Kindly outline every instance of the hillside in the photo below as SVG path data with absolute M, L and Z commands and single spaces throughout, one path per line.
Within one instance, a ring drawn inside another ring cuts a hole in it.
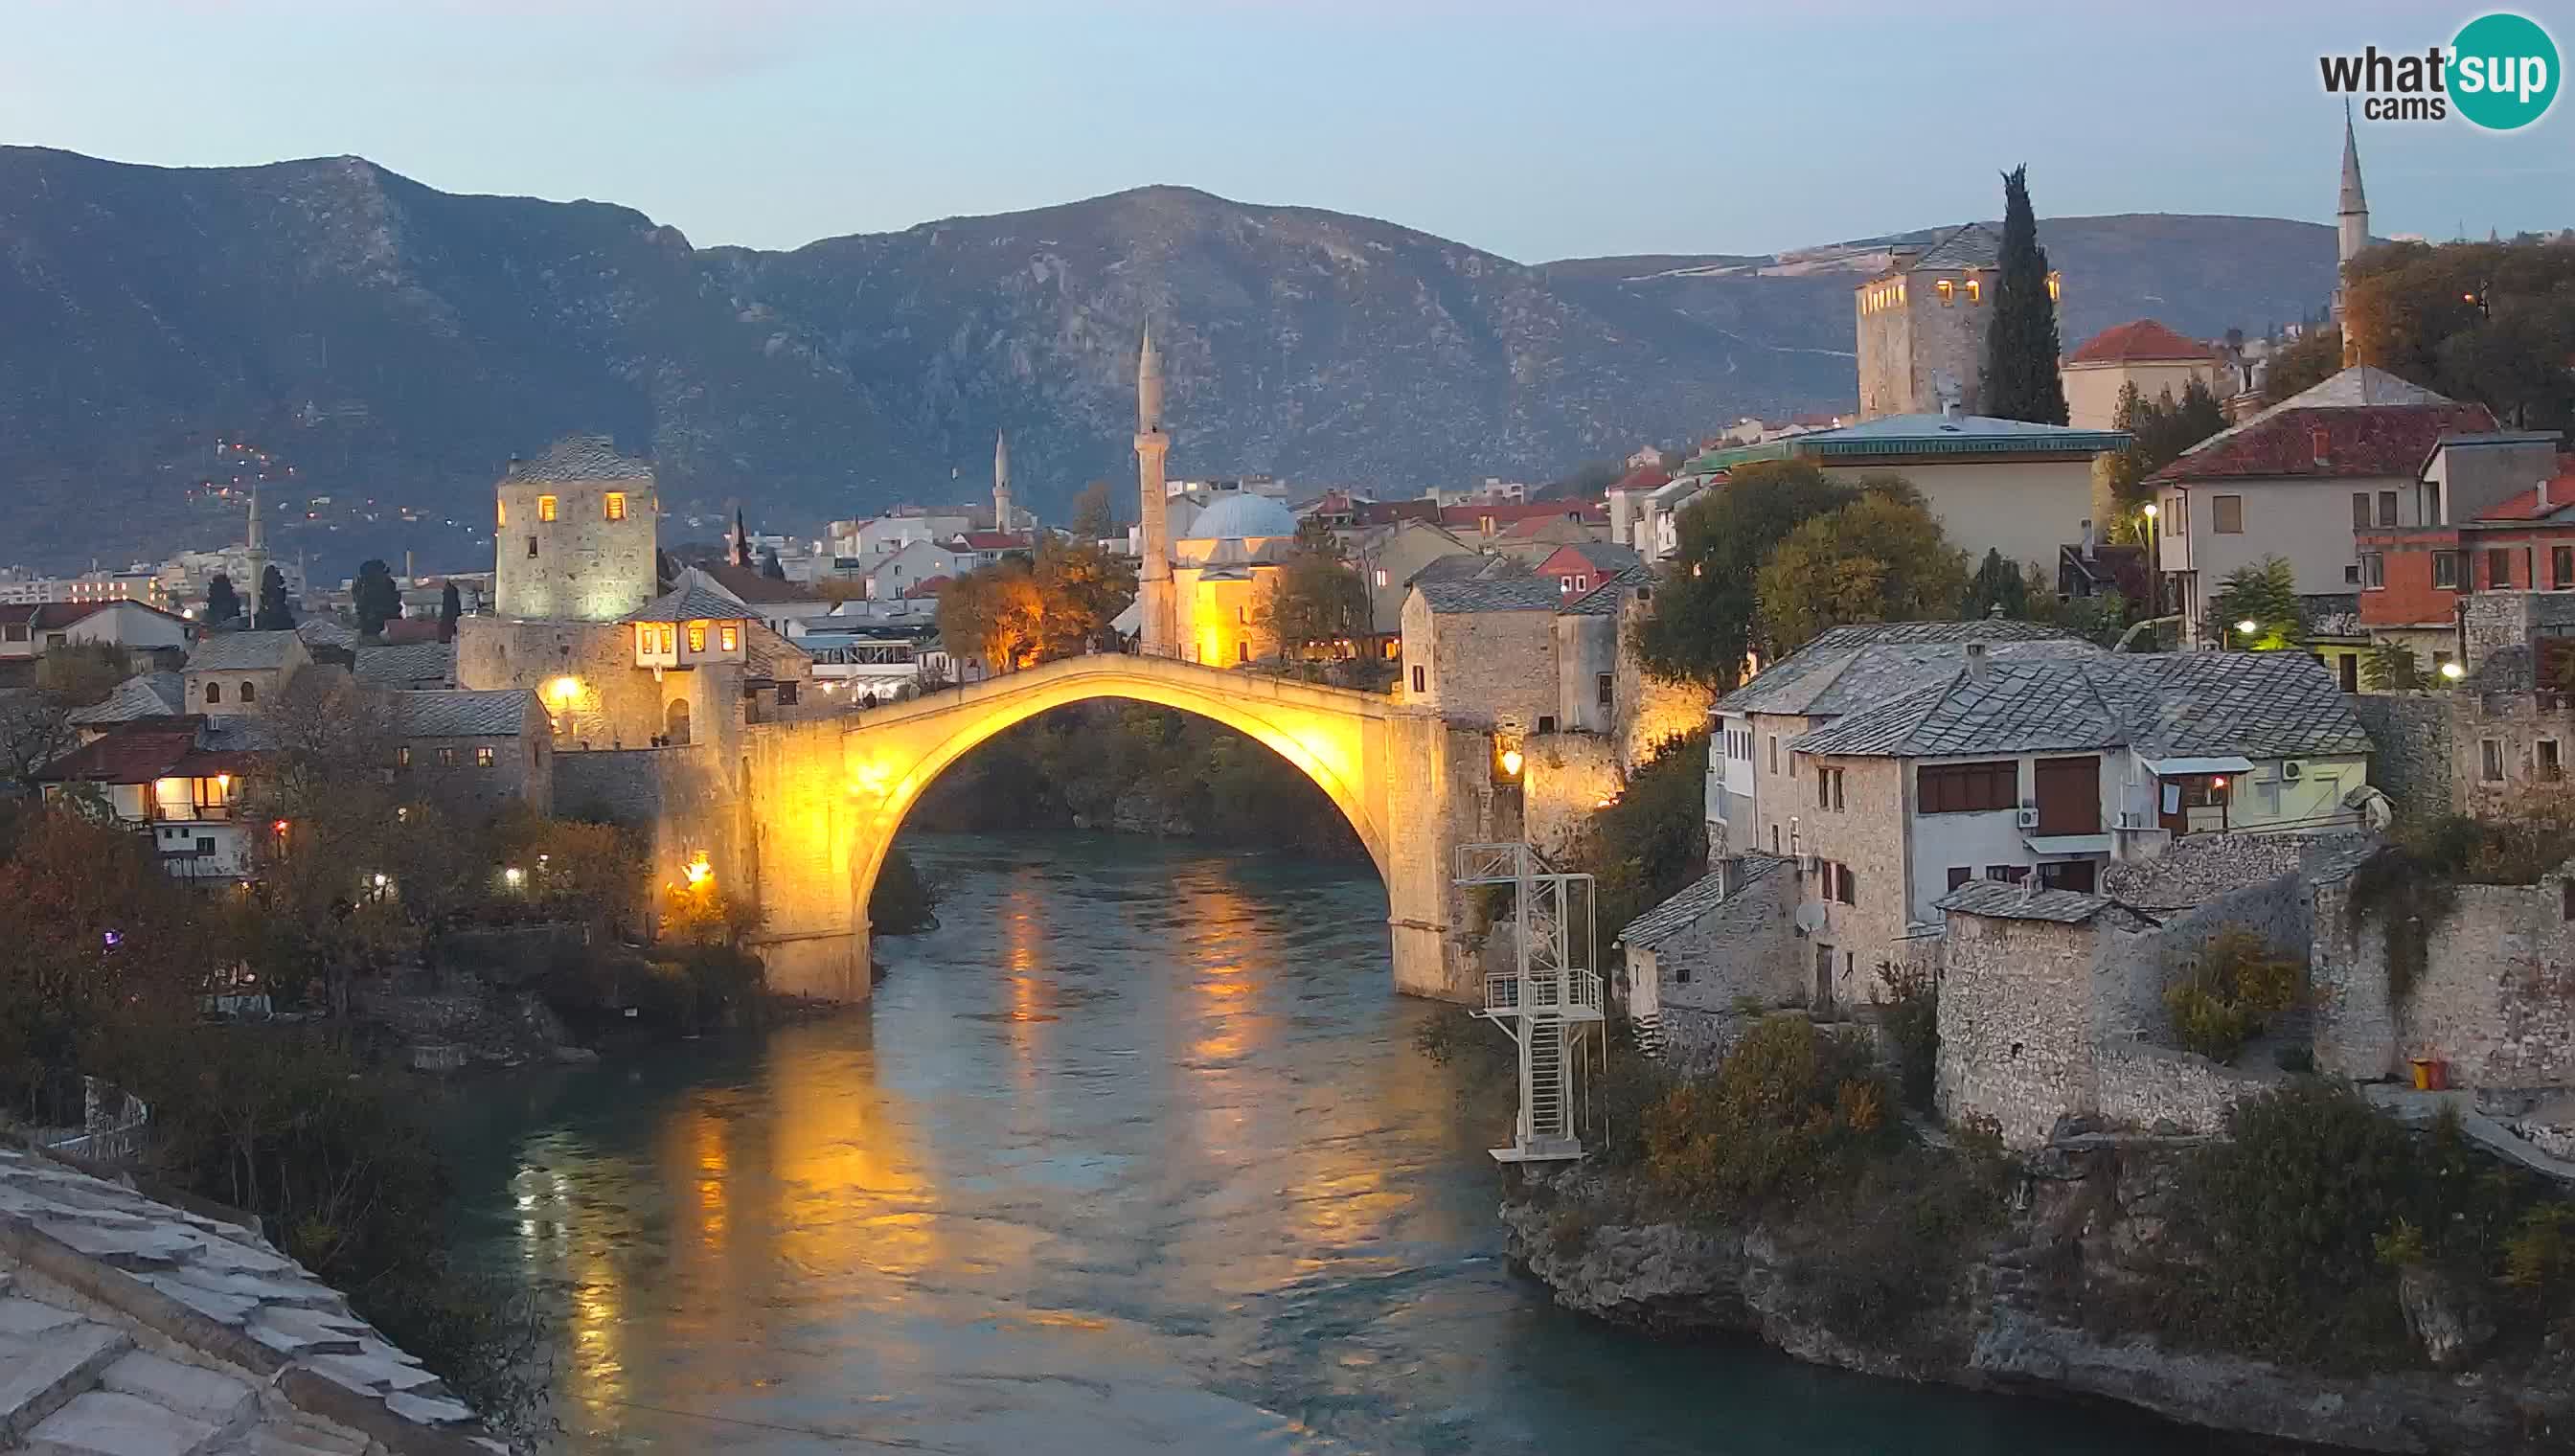
M 1023 499 L 1058 513 L 1086 479 L 1130 472 L 1132 353 L 1150 320 L 1168 358 L 1176 474 L 1270 470 L 1301 482 L 1356 481 L 1403 490 L 1490 474 L 1546 478 L 1582 459 L 1680 439 L 1739 416 L 1828 408 L 1851 398 L 1849 271 L 1868 243 L 1771 258 L 1574 259 L 1535 267 L 1379 221 L 1156 186 L 1053 208 L 828 240 L 788 253 L 693 248 L 679 232 L 616 205 L 441 194 L 355 157 L 193 171 L 119 165 L 46 149 L 0 148 L 0 537 L 18 545 L 0 557 L 58 566 L 211 543 L 240 512 L 190 489 L 231 478 L 215 443 L 250 441 L 273 458 L 279 497 L 330 496 L 282 537 L 336 577 L 363 555 L 417 549 L 425 566 L 472 561 L 500 465 L 568 429 L 607 430 L 661 462 L 667 500 L 684 513 L 742 498 L 757 523 L 794 529 L 892 504 L 979 490 L 994 429 L 1008 428 Z M 2330 290 L 2331 230 L 2261 219 L 2137 216 L 2049 221 L 2046 237 L 2067 280 L 2068 341 L 2143 312 L 2200 334 L 2303 314 Z

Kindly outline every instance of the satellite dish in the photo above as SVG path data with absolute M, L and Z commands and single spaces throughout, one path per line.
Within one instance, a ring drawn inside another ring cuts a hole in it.
M 1807 901 L 1797 904 L 1792 916 L 1792 922 L 1799 935 L 1811 935 L 1824 927 L 1826 919 L 1826 910 L 1820 902 Z

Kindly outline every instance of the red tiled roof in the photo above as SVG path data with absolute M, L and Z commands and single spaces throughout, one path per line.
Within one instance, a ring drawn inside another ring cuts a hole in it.
M 48 764 L 37 775 L 41 780 L 60 782 L 142 783 L 170 774 L 195 752 L 201 716 L 136 720 Z
M 1416 499 L 1407 501 L 1358 503 L 1355 512 L 1355 521 L 1361 525 L 1384 525 L 1406 520 L 1435 524 L 1440 518 L 1440 509 L 1433 501 Z
M 383 625 L 379 641 L 386 645 L 403 645 L 438 641 L 440 625 L 436 617 L 391 619 Z
M 2213 360 L 2216 354 L 2204 345 L 2186 338 L 2153 319 L 2141 319 L 2104 329 L 2067 356 L 2066 364 L 2103 364 L 2136 361 L 2185 360 Z
M 2542 503 L 2540 490 L 2527 490 L 2518 492 L 2477 517 L 2478 521 L 2534 521 L 2546 518 L 2575 505 L 2575 471 L 2569 471 L 2551 479 L 2546 486 L 2546 504 Z
M 913 600 L 935 598 L 953 579 L 946 575 L 935 575 L 919 582 L 901 594 L 903 598 Z
M 2410 476 L 2443 434 L 2491 432 L 2497 428 L 2491 413 L 2482 405 L 2447 403 L 2307 407 L 2283 410 L 2214 437 L 2153 475 L 2153 482 L 2182 482 L 2268 477 L 2324 478 Z
M 1440 524 L 1480 529 L 1482 521 L 1490 520 L 1498 527 L 1515 524 L 1533 519 L 1574 517 L 1587 523 L 1606 523 L 1606 507 L 1601 501 L 1557 500 L 1458 505 L 1439 508 Z
M 1027 549 L 1030 544 L 1026 537 L 1015 533 L 972 531 L 960 534 L 955 541 L 970 550 L 982 552 Z
M 1669 483 L 1670 474 L 1655 465 L 1636 468 L 1618 480 L 1612 488 L 1631 491 L 1643 490 L 1650 491 Z

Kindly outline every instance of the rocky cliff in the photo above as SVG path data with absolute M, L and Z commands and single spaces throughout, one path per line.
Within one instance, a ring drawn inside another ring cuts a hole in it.
M 979 491 L 997 429 L 1009 430 L 1023 500 L 1058 516 L 1088 478 L 1129 476 L 1135 343 L 1149 321 L 1164 344 L 1178 475 L 1273 471 L 1302 482 L 1358 481 L 1398 490 L 1495 474 L 1544 481 L 1583 460 L 1686 439 L 1741 416 L 1846 407 L 1854 395 L 1850 287 L 1882 247 L 1846 244 L 1783 258 L 1580 259 L 1533 267 L 1385 222 L 1160 186 L 1045 209 L 834 239 L 782 254 L 705 247 L 622 206 L 444 194 L 354 157 L 221 169 L 138 168 L 40 148 L 0 148 L 0 535 L 30 562 L 141 554 L 239 529 L 240 506 L 189 494 L 240 472 L 216 444 L 249 442 L 269 458 L 278 544 L 343 575 L 364 555 L 418 549 L 426 566 L 471 563 L 488 549 L 489 486 L 506 460 L 569 430 L 606 431 L 660 462 L 666 504 L 712 516 L 738 496 L 758 523 L 788 527 Z M 2043 232 L 2067 281 L 2067 340 L 2147 312 L 2191 333 L 2260 326 L 2319 307 L 2331 289 L 2331 229 L 2249 218 L 2130 217 L 2049 221 Z
M 1806 1229 L 1720 1226 L 1639 1216 L 1632 1186 L 1585 1170 L 1523 1177 L 1502 1209 L 1512 1255 L 1568 1308 L 1663 1335 L 1748 1334 L 1797 1357 L 1886 1377 L 1945 1382 L 1973 1388 L 2116 1400 L 2183 1423 L 2270 1439 L 2377 1452 L 2536 1452 L 2575 1449 L 2575 1357 L 2555 1332 L 2538 1349 L 2476 1356 L 2492 1333 L 2460 1291 L 2408 1287 L 2406 1314 L 2426 1348 L 2424 1367 L 2351 1377 L 2294 1369 L 2232 1355 L 2169 1349 L 2144 1336 L 2107 1331 L 2102 1313 L 2154 1278 L 2160 1237 L 2174 1198 L 2178 1146 L 2149 1139 L 2103 1140 L 2041 1155 L 2021 1173 L 2001 1233 L 1957 1258 L 1943 1298 L 1899 1318 L 1856 1319 L 1836 1303 L 1834 1266 L 1848 1255 Z

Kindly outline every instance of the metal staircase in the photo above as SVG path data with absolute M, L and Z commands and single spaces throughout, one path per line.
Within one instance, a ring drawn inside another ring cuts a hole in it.
M 1512 1035 L 1518 1052 L 1519 1106 L 1513 1145 L 1490 1150 L 1497 1161 L 1518 1162 L 1580 1158 L 1585 1065 L 1605 1056 L 1602 984 L 1597 968 L 1592 876 L 1555 871 L 1525 842 L 1463 844 L 1457 851 L 1457 884 L 1510 886 L 1510 924 L 1515 937 L 1514 970 L 1484 976 L 1484 1004 L 1476 1014 L 1499 1024 Z

